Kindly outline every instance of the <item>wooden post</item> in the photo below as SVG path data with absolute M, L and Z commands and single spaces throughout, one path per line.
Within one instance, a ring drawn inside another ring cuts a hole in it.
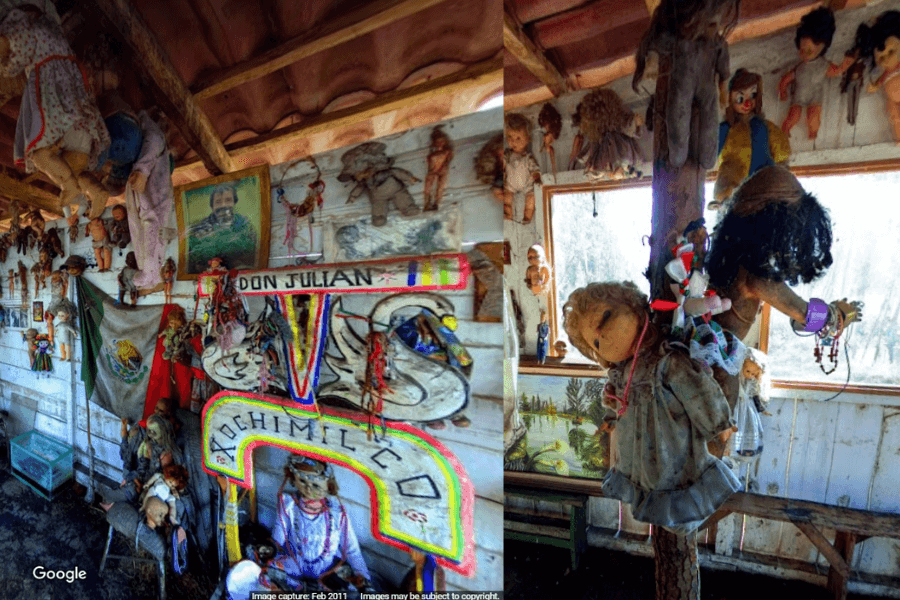
M 676 239 L 691 221 L 699 218 L 703 214 L 705 170 L 697 163 L 698 109 L 695 103 L 691 112 L 691 145 L 686 163 L 677 169 L 668 164 L 668 143 L 665 117 L 670 66 L 669 56 L 661 56 L 655 94 L 653 118 L 654 146 L 652 193 L 653 198 L 652 217 L 651 252 L 649 269 L 652 298 L 674 299 L 664 267 L 671 258 L 670 250 Z M 700 583 L 696 535 L 678 536 L 657 526 L 654 530 L 653 544 L 656 564 L 656 600 L 699 600 Z M 667 320 L 671 316 L 666 313 L 660 318 Z
M 834 548 L 839 555 L 848 567 L 848 572 L 844 575 L 833 563 L 829 569 L 827 584 L 827 588 L 832 593 L 835 600 L 847 600 L 847 586 L 850 576 L 849 569 L 852 568 L 852 563 L 855 546 L 857 542 L 857 535 L 851 532 L 841 531 L 837 531 L 835 538 Z

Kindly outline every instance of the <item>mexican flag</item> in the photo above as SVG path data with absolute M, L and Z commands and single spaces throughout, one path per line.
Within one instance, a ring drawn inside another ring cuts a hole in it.
M 82 277 L 75 277 L 82 351 L 81 379 L 85 384 L 86 398 L 120 417 L 124 417 L 136 422 L 143 418 L 148 390 L 154 375 L 152 369 L 166 304 L 131 307 L 124 305 L 117 306 L 112 298 Z

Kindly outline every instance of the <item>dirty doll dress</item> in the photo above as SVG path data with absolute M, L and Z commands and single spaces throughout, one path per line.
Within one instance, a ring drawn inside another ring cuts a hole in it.
M 664 343 L 658 352 L 646 350 L 639 356 L 627 397 L 627 404 L 615 428 L 614 464 L 603 481 L 603 494 L 630 504 L 637 520 L 662 526 L 675 533 L 685 534 L 695 530 L 727 500 L 740 486 L 738 479 L 722 461 L 708 453 L 707 441 L 734 424 L 728 404 L 718 384 L 689 355 L 687 349 L 680 345 Z M 610 367 L 607 391 L 622 399 L 634 358 Z

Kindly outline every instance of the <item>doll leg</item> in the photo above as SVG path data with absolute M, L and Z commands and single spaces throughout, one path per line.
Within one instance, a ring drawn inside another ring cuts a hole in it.
M 62 157 L 68 164 L 71 170 L 76 177 L 80 188 L 90 202 L 90 218 L 99 217 L 104 211 L 109 195 L 92 174 L 87 170 L 90 160 L 89 154 L 85 149 L 90 149 L 91 141 L 87 134 L 73 129 L 67 132 L 60 143 L 63 149 Z
M 423 195 L 424 203 L 423 210 L 426 211 L 436 210 L 438 206 L 432 206 L 432 197 L 431 190 L 436 178 L 436 174 L 430 173 L 426 175 L 424 183 L 424 190 Z
M 112 250 L 107 246 L 102 248 L 103 260 L 103 266 L 101 270 L 108 271 L 111 267 Z
M 821 121 L 821 115 L 822 109 L 821 105 L 811 105 L 807 107 L 807 115 L 808 137 L 810 139 L 816 139 Z
M 52 147 L 46 147 L 33 151 L 32 160 L 37 168 L 51 179 L 61 190 L 59 198 L 61 206 L 66 206 L 74 203 L 76 198 L 82 193 L 75 175 L 67 162 L 57 154 L 57 150 Z
M 394 204 L 403 216 L 414 216 L 420 214 L 421 210 L 412 197 L 408 190 L 402 189 L 393 196 L 392 200 Z M 386 207 L 384 211 L 388 211 Z
M 782 131 L 789 136 L 791 130 L 799 121 L 802 114 L 802 106 L 796 105 L 792 105 L 789 109 L 788 113 L 781 127 Z
M 372 226 L 379 227 L 385 225 L 387 221 L 388 202 L 387 199 L 381 199 L 373 197 L 371 199 L 371 204 Z
M 513 208 L 514 192 L 510 190 L 503 190 L 504 214 L 504 219 L 513 220 Z
M 64 361 L 68 360 L 68 344 L 64 343 L 60 343 L 60 359 Z
M 889 119 L 891 123 L 895 141 L 900 146 L 900 101 L 892 101 L 889 97 L 886 101 L 888 111 Z
M 530 223 L 534 215 L 535 209 L 535 197 L 533 191 L 526 192 L 524 210 L 522 223 L 526 224 Z

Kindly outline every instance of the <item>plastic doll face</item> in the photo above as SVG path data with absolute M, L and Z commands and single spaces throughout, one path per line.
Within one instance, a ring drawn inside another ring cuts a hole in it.
M 762 369 L 756 364 L 749 360 L 745 360 L 743 364 L 742 370 L 742 374 L 743 378 L 748 379 L 758 379 L 762 373 Z
M 639 330 L 642 325 L 637 316 L 627 309 L 614 305 L 601 302 L 596 307 L 593 312 L 585 316 L 580 327 L 580 332 L 583 337 L 596 351 L 602 359 L 610 363 L 615 363 L 623 361 L 632 356 L 635 344 L 639 334 Z
M 154 442 L 158 443 L 162 441 L 163 437 L 163 433 L 161 425 L 155 422 L 150 421 L 147 425 L 147 434 L 150 439 Z
M 540 258 L 537 252 L 533 250 L 529 250 L 527 254 L 527 258 L 529 265 L 534 266 L 539 266 Z
M 127 212 L 124 208 L 117 206 L 112 209 L 112 215 L 115 220 L 120 222 L 125 220 L 127 217 Z
M 507 128 L 506 131 L 506 137 L 507 143 L 512 150 L 518 154 L 521 154 L 525 152 L 530 141 L 526 131 Z
M 886 39 L 883 49 L 875 49 L 874 54 L 876 64 L 885 71 L 890 71 L 896 69 L 900 63 L 900 38 L 892 36 Z
M 805 37 L 800 40 L 798 52 L 799 50 L 800 59 L 804 62 L 808 62 L 817 58 L 820 56 L 825 46 L 825 42 L 818 43 L 814 42 L 811 38 Z
M 732 90 L 730 98 L 732 107 L 736 113 L 743 115 L 751 114 L 755 111 L 758 92 L 758 86 L 754 85 L 750 87 L 740 90 Z
M 168 506 L 158 498 L 154 497 L 147 502 L 146 515 L 147 524 L 153 529 L 155 529 L 163 524 L 168 513 Z

